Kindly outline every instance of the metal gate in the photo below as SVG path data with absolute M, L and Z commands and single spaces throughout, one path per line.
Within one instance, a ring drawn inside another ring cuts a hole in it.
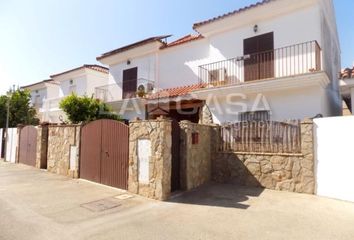
M 129 152 L 129 127 L 123 123 L 113 120 L 104 119 L 100 120 L 94 121 L 84 126 L 81 131 L 80 168 L 80 177 L 88 180 L 123 189 L 127 189 Z
M 20 163 L 32 166 L 36 166 L 36 156 L 37 136 L 37 129 L 33 126 L 24 126 L 20 131 L 19 152 L 18 158 Z

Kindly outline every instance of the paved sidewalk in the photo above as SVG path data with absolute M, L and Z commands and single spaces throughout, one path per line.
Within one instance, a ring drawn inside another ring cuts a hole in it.
M 321 239 L 354 239 L 354 203 L 345 202 L 308 195 L 240 187 L 232 185 L 211 184 L 190 192 L 177 196 L 166 202 L 154 201 L 130 194 L 124 191 L 80 180 L 74 180 L 22 165 L 5 163 L 0 161 L 0 239 L 12 240 L 19 239 L 29 240 L 34 239 L 63 239 L 67 240 L 74 239 L 189 239 Z

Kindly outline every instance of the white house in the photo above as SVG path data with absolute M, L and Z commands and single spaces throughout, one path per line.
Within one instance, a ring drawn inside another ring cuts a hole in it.
M 30 91 L 31 99 L 32 106 L 36 109 L 38 117 L 41 121 L 44 121 L 43 111 L 44 103 L 47 99 L 50 99 L 55 98 L 59 96 L 59 91 L 60 87 L 58 82 L 56 82 L 52 79 L 47 79 L 49 80 L 46 80 L 29 85 L 20 87 L 23 89 L 26 89 Z
M 87 64 L 80 67 L 68 70 L 64 72 L 52 75 L 50 80 L 48 80 L 27 86 L 21 88 L 31 89 L 32 103 L 36 108 L 41 121 L 44 122 L 59 123 L 66 118 L 64 113 L 60 110 L 59 105 L 60 101 L 65 97 L 73 93 L 83 97 L 84 95 L 97 97 L 100 93 L 99 88 L 108 84 L 108 69 L 98 65 L 89 65 Z
M 341 114 L 341 100 L 337 75 L 340 70 L 340 50 L 333 4 L 331 0 L 265 0 L 212 19 L 193 24 L 196 34 L 187 36 L 167 44 L 168 35 L 153 37 L 103 54 L 96 59 L 109 67 L 109 82 L 112 86 L 106 92 L 114 97 L 108 101 L 128 119 L 135 117 L 152 118 L 162 113 L 179 120 L 188 119 L 199 122 L 200 112 L 209 112 L 214 123 L 230 122 L 245 118 L 249 119 L 262 118 L 275 120 L 294 119 L 301 119 L 318 115 L 333 116 Z M 139 89 L 149 93 L 155 88 L 154 94 L 147 98 L 137 98 L 135 94 Z

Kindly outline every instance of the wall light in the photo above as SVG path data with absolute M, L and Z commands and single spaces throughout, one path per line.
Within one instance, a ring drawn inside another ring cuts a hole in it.
M 256 34 L 258 31 L 258 25 L 256 25 L 258 24 L 254 25 L 253 29 Z

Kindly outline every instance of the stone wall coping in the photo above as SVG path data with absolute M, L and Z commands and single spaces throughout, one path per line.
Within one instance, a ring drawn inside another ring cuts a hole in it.
M 216 153 L 221 154 L 229 154 L 231 153 L 241 155 L 251 155 L 268 156 L 282 156 L 297 157 L 301 157 L 305 156 L 301 153 L 270 153 L 252 152 L 240 152 L 226 151 L 221 151 Z
M 188 120 L 183 120 L 179 122 L 181 123 L 179 124 L 187 124 L 195 126 L 210 127 L 217 127 L 221 125 L 216 124 L 206 124 L 194 123 Z
M 141 123 L 156 122 L 172 122 L 172 120 L 170 119 L 155 119 L 153 120 L 132 120 L 128 122 L 131 123 Z
M 48 127 L 53 127 L 51 128 L 56 127 L 79 127 L 84 125 L 80 124 L 68 124 L 66 125 L 48 125 Z

